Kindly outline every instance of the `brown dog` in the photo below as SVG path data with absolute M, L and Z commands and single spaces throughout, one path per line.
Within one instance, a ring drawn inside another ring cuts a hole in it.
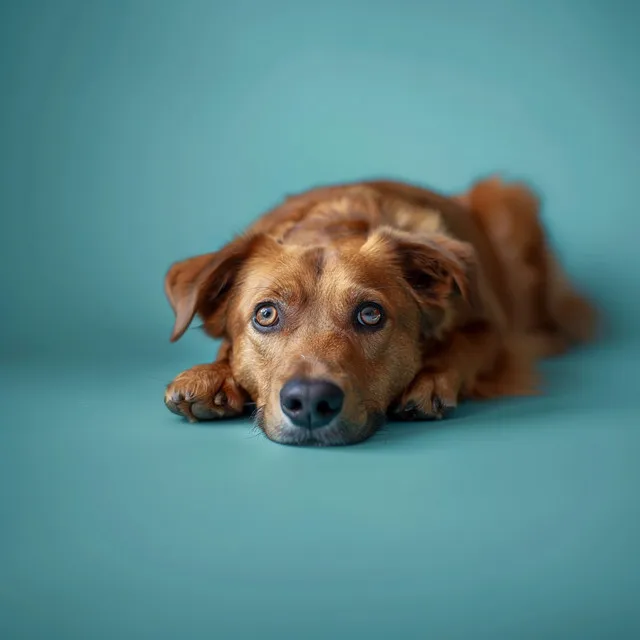
M 247 232 L 218 251 L 175 263 L 166 274 L 165 291 L 177 317 L 171 340 L 178 340 L 198 313 L 209 336 L 223 339 L 216 363 L 199 365 L 180 374 L 166 389 L 165 402 L 169 409 L 194 421 L 239 416 L 248 401 L 257 405 L 257 423 L 269 438 L 280 443 L 329 445 L 355 443 L 371 436 L 390 412 L 396 419 L 440 419 L 463 398 L 487 398 L 536 392 L 535 361 L 541 357 L 562 352 L 572 344 L 588 340 L 595 330 L 595 315 L 590 304 L 574 291 L 548 246 L 538 213 L 538 198 L 525 186 L 490 179 L 477 183 L 463 196 L 446 197 L 416 186 L 392 181 L 375 181 L 318 188 L 290 198 L 257 221 Z

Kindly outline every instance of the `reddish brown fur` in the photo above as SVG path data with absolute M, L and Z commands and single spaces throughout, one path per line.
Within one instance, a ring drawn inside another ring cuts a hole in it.
M 202 317 L 207 334 L 223 340 L 217 362 L 184 371 L 167 389 L 165 400 L 170 410 L 195 420 L 238 415 L 248 399 L 257 403 L 260 426 L 272 440 L 288 443 L 341 444 L 360 441 L 374 432 L 387 412 L 404 419 L 440 418 L 461 399 L 536 393 L 535 361 L 543 356 L 561 351 L 592 336 L 596 321 L 591 306 L 571 287 L 549 247 L 538 213 L 538 200 L 529 188 L 492 179 L 477 183 L 465 194 L 447 197 L 413 185 L 389 181 L 374 181 L 317 188 L 289 198 L 259 219 L 247 232 L 219 251 L 173 264 L 166 277 L 165 291 L 177 315 L 172 340 L 178 340 L 196 314 Z M 346 395 L 339 421 L 315 434 L 288 426 L 279 405 L 280 388 L 291 378 L 322 378 L 337 384 Z M 369 300 L 383 306 L 388 321 L 377 331 L 364 331 L 354 321 L 354 308 Z M 255 308 L 266 300 L 280 307 L 278 331 L 258 332 L 251 323 Z

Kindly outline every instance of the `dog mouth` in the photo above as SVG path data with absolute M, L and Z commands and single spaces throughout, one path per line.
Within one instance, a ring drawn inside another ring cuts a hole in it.
M 324 447 L 353 445 L 368 439 L 378 431 L 386 422 L 386 416 L 384 412 L 375 412 L 369 415 L 365 424 L 358 425 L 339 418 L 320 428 L 311 428 L 296 426 L 287 421 L 283 421 L 276 425 L 267 425 L 264 407 L 256 407 L 253 416 L 256 427 L 262 431 L 268 439 L 279 444 L 294 446 Z

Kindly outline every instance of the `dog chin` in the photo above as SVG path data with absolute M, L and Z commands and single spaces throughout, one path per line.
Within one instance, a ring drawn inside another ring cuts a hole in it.
M 256 426 L 272 441 L 283 445 L 324 447 L 329 446 L 342 446 L 356 444 L 367 439 L 379 430 L 386 420 L 384 412 L 371 414 L 364 425 L 358 425 L 352 424 L 338 418 L 324 427 L 313 429 L 295 426 L 285 418 L 280 424 L 267 426 L 264 409 L 258 409 L 255 414 Z

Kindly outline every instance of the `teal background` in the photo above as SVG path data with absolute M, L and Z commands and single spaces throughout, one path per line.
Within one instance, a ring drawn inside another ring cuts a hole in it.
M 0 476 L 0 638 L 640 638 L 640 439 L 638 414 L 639 226 L 638 220 L 640 79 L 639 4 L 628 1 L 438 1 L 210 2 L 26 0 L 0 4 L 0 254 L 2 281 Z M 319 183 L 386 174 L 453 191 L 494 170 L 529 179 L 544 191 L 546 221 L 572 276 L 607 310 L 608 334 L 598 345 L 545 365 L 550 388 L 546 397 L 465 406 L 447 425 L 391 425 L 366 444 L 352 448 L 313 450 L 279 447 L 252 432 L 248 422 L 189 427 L 163 408 L 163 386 L 181 369 L 212 358 L 215 347 L 195 330 L 169 346 L 172 316 L 161 286 L 170 261 L 217 248 L 284 194 Z

